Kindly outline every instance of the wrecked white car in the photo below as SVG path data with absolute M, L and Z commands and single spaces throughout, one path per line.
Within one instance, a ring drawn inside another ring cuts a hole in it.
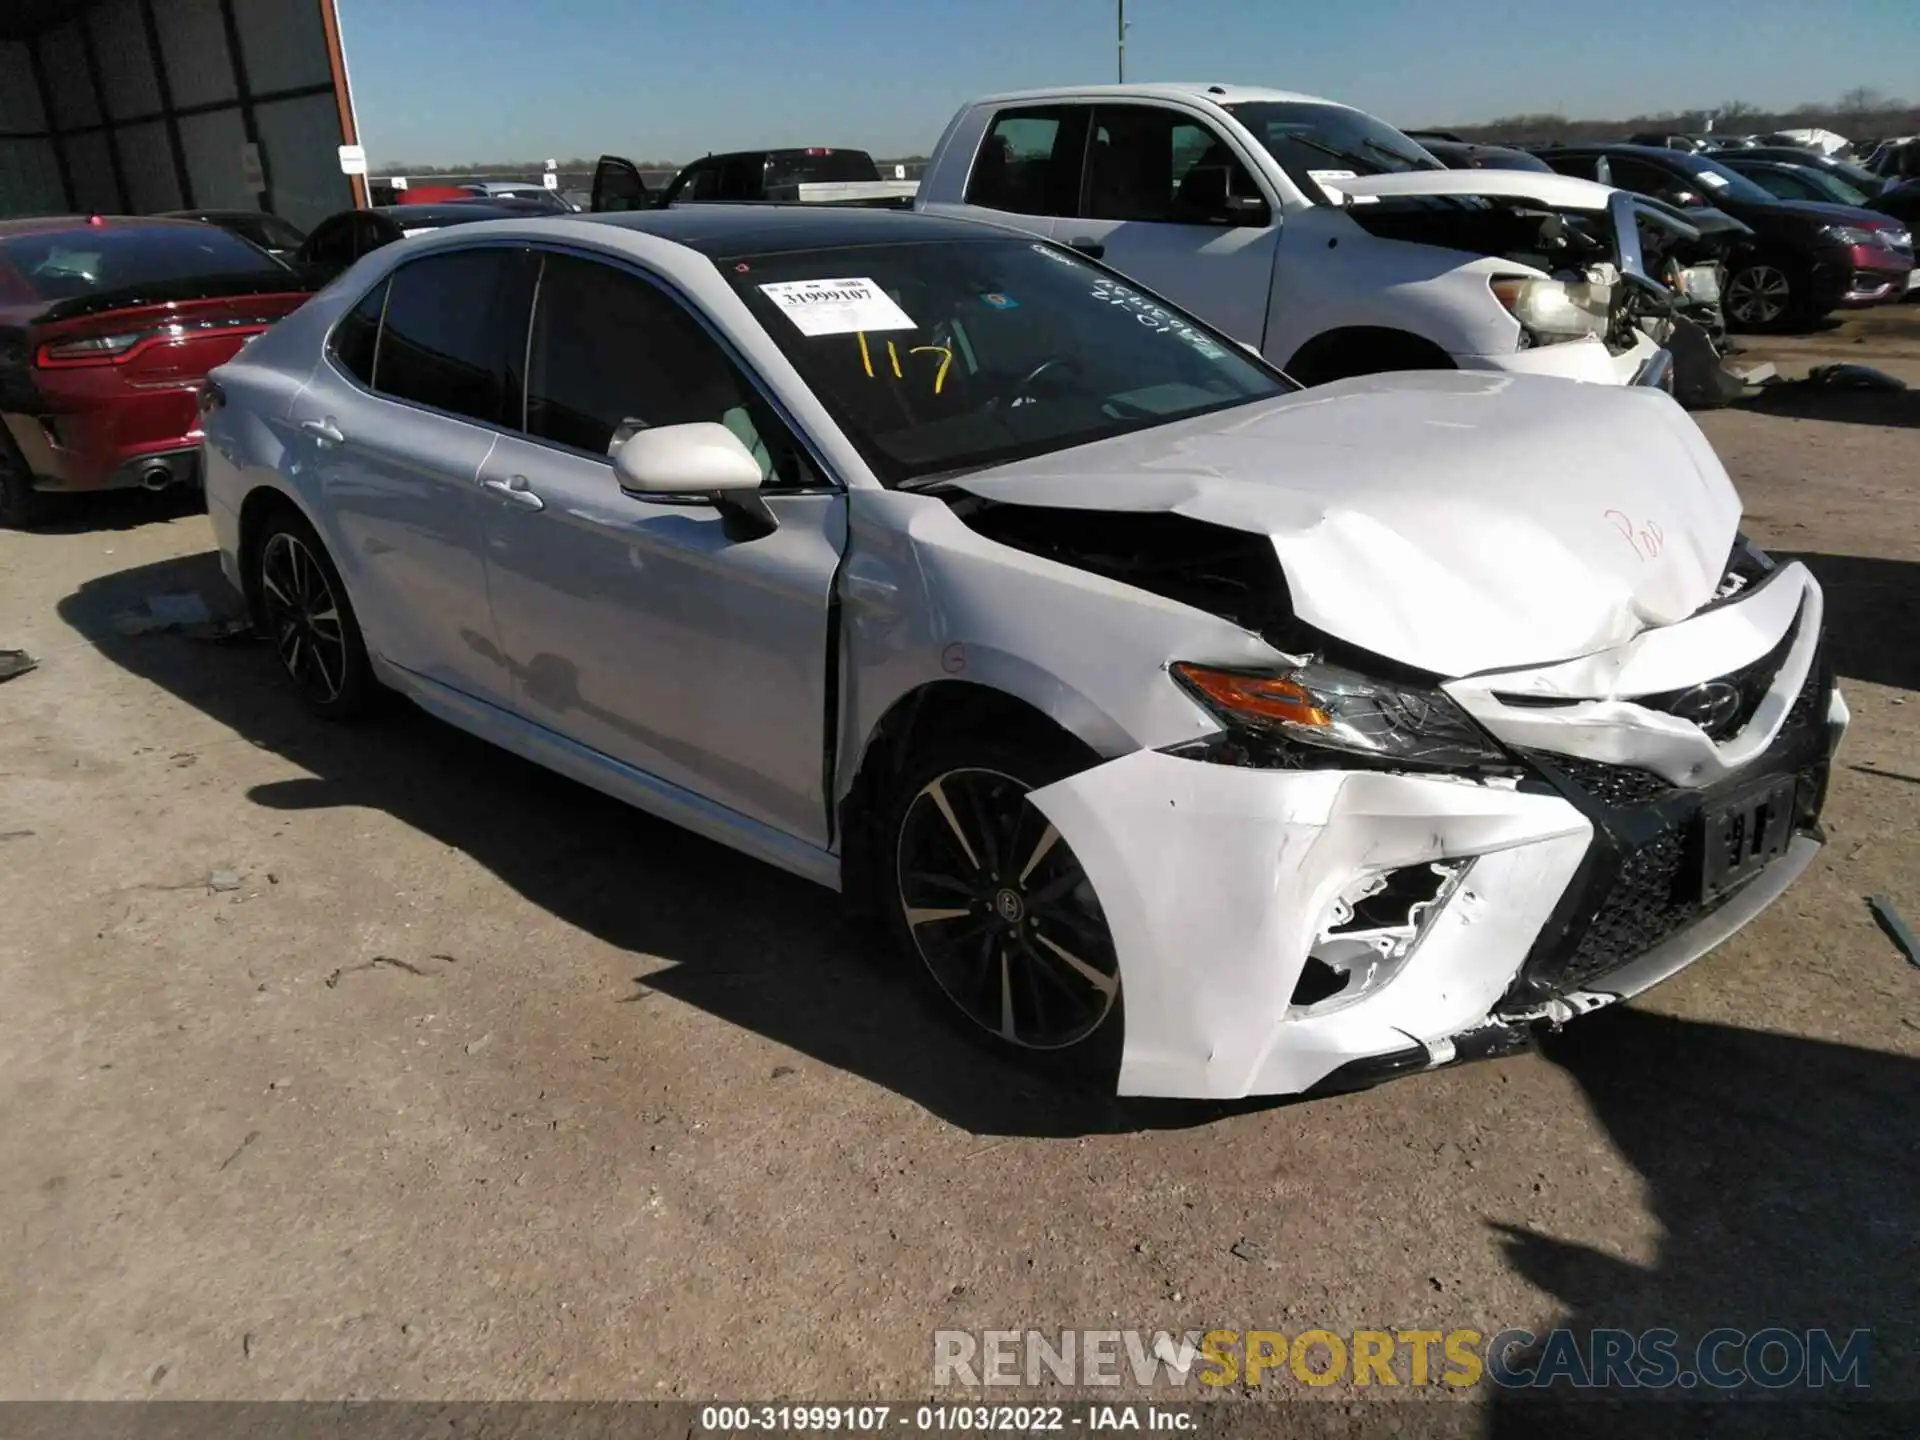
M 1816 850 L 1830 754 L 1847 717 L 1822 650 L 1822 592 L 1800 564 L 1774 565 L 1738 537 L 1738 498 L 1702 435 L 1665 394 L 1508 375 L 1404 374 L 1299 390 L 1223 336 L 1060 247 L 965 222 L 871 211 L 701 207 L 614 217 L 478 223 L 376 252 L 214 374 L 204 400 L 207 494 L 224 564 L 314 710 L 344 717 L 386 685 L 462 728 L 768 862 L 879 904 L 908 959 L 968 1030 L 1009 1049 L 1116 1060 L 1121 1093 L 1221 1097 L 1339 1088 L 1525 1045 L 1531 1029 L 1637 993 L 1710 949 L 1776 898 Z
M 948 125 L 920 181 L 916 208 L 1017 226 L 1099 259 L 1254 348 L 1306 385 L 1383 371 L 1430 368 L 1540 374 L 1607 384 L 1664 385 L 1668 356 L 1637 324 L 1644 277 L 1633 199 L 1604 185 L 1533 171 L 1449 170 L 1407 135 L 1365 112 L 1310 95 L 1222 84 L 1131 84 L 1028 91 L 987 97 L 963 107 Z

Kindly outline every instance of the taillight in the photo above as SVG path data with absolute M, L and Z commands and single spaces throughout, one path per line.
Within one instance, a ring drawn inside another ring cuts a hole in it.
M 124 357 L 153 332 L 130 332 L 71 340 L 50 342 L 41 346 L 36 357 L 36 365 L 42 368 L 62 368 L 91 365 L 111 364 Z

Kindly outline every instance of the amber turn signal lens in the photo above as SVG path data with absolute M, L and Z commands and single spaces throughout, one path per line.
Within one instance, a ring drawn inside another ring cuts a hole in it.
M 1318 705 L 1316 697 L 1303 686 L 1289 679 L 1218 671 L 1183 663 L 1173 666 L 1176 675 L 1222 709 L 1244 715 L 1317 727 L 1330 726 L 1330 715 Z

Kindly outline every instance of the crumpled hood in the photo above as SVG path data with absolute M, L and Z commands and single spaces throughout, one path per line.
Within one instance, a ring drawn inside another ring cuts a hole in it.
M 1216 415 L 1184 421 L 967 476 L 956 487 L 994 502 L 1114 512 L 1165 512 L 1272 537 L 1297 616 L 1331 636 L 1447 678 L 1586 655 L 1690 615 L 1712 596 L 1728 560 L 1741 509 L 1734 487 L 1700 431 L 1672 400 L 1657 391 L 1526 376 L 1406 371 L 1349 380 Z
M 1587 179 L 1546 172 L 1490 169 L 1413 171 L 1321 181 L 1322 188 L 1361 199 L 1443 196 L 1490 196 L 1529 200 L 1555 208 L 1605 210 L 1616 189 Z

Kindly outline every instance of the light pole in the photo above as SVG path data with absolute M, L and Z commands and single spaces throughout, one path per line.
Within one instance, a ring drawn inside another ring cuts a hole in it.
M 1117 0 L 1117 78 L 1120 84 L 1125 82 L 1125 35 L 1127 28 L 1127 22 L 1125 16 L 1126 0 Z

